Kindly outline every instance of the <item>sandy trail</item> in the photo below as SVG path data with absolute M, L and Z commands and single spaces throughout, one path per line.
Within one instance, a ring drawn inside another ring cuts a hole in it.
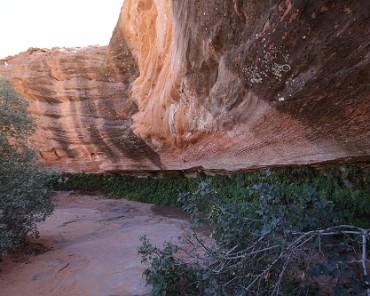
M 188 222 L 177 218 L 182 216 L 175 211 L 171 212 L 164 212 L 145 204 L 123 200 L 108 200 L 98 196 L 93 196 L 72 192 L 62 192 L 56 194 L 57 205 L 54 214 L 43 223 L 39 227 L 41 237 L 40 242 L 51 247 L 52 251 L 36 256 L 30 256 L 21 262 L 7 260 L 0 264 L 0 296 L 122 296 L 149 295 L 150 288 L 146 286 L 142 276 L 145 266 L 140 263 L 140 258 L 137 254 L 137 248 L 140 244 L 139 237 L 145 233 L 155 244 L 160 245 L 165 241 L 177 241 L 177 237 L 183 233 L 183 227 L 188 228 Z

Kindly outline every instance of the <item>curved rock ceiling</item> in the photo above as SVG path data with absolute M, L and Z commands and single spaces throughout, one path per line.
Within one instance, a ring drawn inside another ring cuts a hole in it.
M 10 79 L 18 92 L 31 102 L 30 109 L 37 120 L 37 129 L 32 141 L 44 160 L 66 172 L 143 172 L 148 171 L 202 169 L 208 171 L 234 171 L 268 166 L 316 163 L 340 160 L 369 160 L 370 149 L 370 0 L 339 1 L 319 0 L 312 1 L 240 0 L 125 0 L 109 46 L 66 49 L 31 49 L 18 55 L 1 60 L 0 74 Z

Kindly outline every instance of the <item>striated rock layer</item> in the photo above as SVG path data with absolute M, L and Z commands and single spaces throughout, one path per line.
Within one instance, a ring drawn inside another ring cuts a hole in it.
M 370 4 L 368 0 L 339 1 L 319 0 L 315 1 L 189 0 L 125 0 L 118 22 L 108 47 L 91 47 L 80 49 L 32 49 L 17 56 L 1 60 L 0 73 L 11 79 L 16 89 L 31 102 L 31 111 L 38 120 L 38 127 L 33 140 L 42 158 L 68 172 L 146 171 L 199 169 L 233 171 L 267 166 L 315 163 L 341 159 L 352 160 L 369 160 L 370 151 Z

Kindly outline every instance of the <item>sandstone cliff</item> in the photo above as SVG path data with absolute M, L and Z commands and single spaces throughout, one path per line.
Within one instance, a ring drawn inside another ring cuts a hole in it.
M 91 47 L 80 49 L 32 49 L 19 55 L 2 60 L 0 64 L 0 74 L 10 78 L 18 91 L 31 102 L 31 110 L 38 121 L 38 128 L 33 140 L 42 158 L 66 171 L 80 171 L 95 172 L 120 171 L 183 170 L 193 168 L 234 171 L 264 166 L 313 163 L 342 159 L 370 159 L 370 2 L 366 0 L 344 1 L 203 0 L 125 0 L 118 22 L 108 47 Z

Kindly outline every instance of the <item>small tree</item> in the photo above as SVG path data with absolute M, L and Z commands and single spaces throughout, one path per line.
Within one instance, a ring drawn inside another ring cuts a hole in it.
M 314 188 L 292 184 L 276 184 L 260 183 L 250 187 L 249 193 L 244 199 L 232 200 L 219 195 L 207 182 L 201 182 L 194 192 L 180 194 L 179 201 L 184 204 L 183 208 L 190 214 L 193 221 L 198 224 L 205 220 L 209 225 L 213 244 L 194 233 L 183 236 L 184 244 L 166 244 L 163 249 L 153 246 L 145 236 L 141 239 L 143 244 L 138 250 L 143 262 L 148 264 L 149 268 L 144 272 L 145 280 L 153 286 L 152 291 L 153 295 L 239 295 L 318 295 L 325 294 L 320 283 L 326 278 L 325 287 L 331 295 L 370 295 L 370 278 L 367 270 L 368 262 L 368 245 L 370 238 L 370 230 L 351 225 L 342 224 L 342 218 L 335 208 L 335 204 L 318 194 Z
M 0 76 L 0 256 L 5 255 L 7 250 L 21 245 L 28 234 L 37 236 L 36 223 L 44 220 L 53 210 L 53 205 L 51 197 L 49 193 L 49 187 L 53 175 L 53 171 L 41 167 L 37 160 L 36 153 L 28 147 L 26 141 L 28 136 L 30 136 L 34 130 L 33 120 L 30 114 L 27 110 L 28 103 L 22 98 L 12 89 L 11 85 Z

